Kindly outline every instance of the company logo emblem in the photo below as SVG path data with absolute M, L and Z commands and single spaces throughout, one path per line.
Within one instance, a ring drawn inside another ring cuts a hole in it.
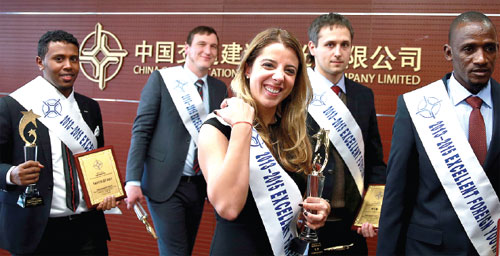
M 264 144 L 264 143 L 259 135 L 260 134 L 256 134 L 256 136 L 252 136 L 251 141 L 251 147 L 258 147 L 263 148 Z
M 59 99 L 48 99 L 47 101 L 43 101 L 42 110 L 43 113 L 45 118 L 54 118 L 58 116 L 61 116 L 62 106 Z
M 441 100 L 438 99 L 434 97 L 425 97 L 419 102 L 418 109 L 416 113 L 418 115 L 419 115 L 424 118 L 435 118 L 435 117 L 438 113 L 440 109 L 441 104 Z
M 180 80 L 176 80 L 177 84 L 175 87 L 175 89 L 181 91 L 183 93 L 185 92 L 184 88 L 187 84 L 188 83 Z
M 95 31 L 87 35 L 80 45 L 80 68 L 83 74 L 90 80 L 99 84 L 99 88 L 103 91 L 106 87 L 106 83 L 114 78 L 119 72 L 122 66 L 124 57 L 128 55 L 128 52 L 122 46 L 118 38 L 110 32 L 103 29 L 101 24 L 97 23 L 95 27 Z M 83 48 L 92 37 L 94 41 L 90 48 Z M 85 68 L 85 64 L 92 66 L 92 74 L 89 74 Z
M 94 163 L 93 167 L 98 170 L 101 170 L 103 166 L 103 162 L 99 160 L 96 160 Z
M 313 94 L 313 98 L 310 104 L 313 106 L 318 106 L 318 107 L 326 105 L 323 97 L 325 96 L 326 92 L 321 93 L 323 94 Z

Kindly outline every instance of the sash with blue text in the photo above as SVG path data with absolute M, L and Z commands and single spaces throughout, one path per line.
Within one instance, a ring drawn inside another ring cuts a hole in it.
M 480 255 L 495 255 L 497 244 L 497 221 L 500 217 L 500 203 L 492 186 L 481 165 L 477 159 L 461 127 L 450 99 L 443 81 L 439 80 L 429 85 L 405 94 L 404 99 L 412 120 L 432 165 L 460 221 L 472 243 Z
M 310 68 L 307 69 L 313 92 L 313 99 L 308 107 L 308 112 L 318 124 L 322 128 L 326 130 L 330 130 L 329 138 L 348 168 L 357 186 L 359 194 L 363 196 L 364 182 L 364 143 L 360 127 L 346 106 L 342 101 L 330 88 L 331 84 L 328 80 L 317 73 Z
M 207 116 L 207 112 L 204 107 L 201 97 L 194 85 L 189 83 L 186 78 L 185 71 L 182 66 L 177 66 L 159 70 L 159 71 L 169 92 L 179 114 L 186 128 L 196 144 L 197 142 L 199 131 L 203 122 Z
M 43 78 L 39 76 L 9 95 L 13 98 L 27 110 L 31 110 L 36 114 L 40 116 L 39 120 L 51 131 L 75 154 L 92 150 L 97 148 L 97 140 L 94 134 L 84 120 L 80 112 L 76 109 L 72 108 L 66 97 L 59 92 L 56 88 Z
M 274 255 L 296 255 L 290 248 L 292 239 L 297 236 L 297 230 L 296 223 L 301 209 L 298 204 L 302 202 L 301 192 L 291 177 L 281 167 L 271 153 L 266 145 L 261 138 L 257 131 L 253 127 L 250 149 L 250 172 L 249 183 L 252 194 L 262 220 L 273 251 Z M 209 117 L 217 117 L 220 122 L 228 126 L 229 125 L 213 113 Z

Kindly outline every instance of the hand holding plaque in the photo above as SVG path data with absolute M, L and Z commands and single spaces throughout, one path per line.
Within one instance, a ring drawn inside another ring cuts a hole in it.
M 373 224 L 374 228 L 378 228 L 379 221 L 381 210 L 382 202 L 384 194 L 385 185 L 369 185 L 369 186 L 363 199 L 363 202 L 354 222 L 352 229 L 355 230 L 363 225 L 363 223 L 368 223 Z
M 79 177 L 81 184 L 85 200 L 88 208 L 93 208 L 97 206 L 108 196 L 115 196 L 116 200 L 124 199 L 125 195 L 118 167 L 116 164 L 112 146 L 106 146 L 101 148 L 87 152 L 74 155 Z

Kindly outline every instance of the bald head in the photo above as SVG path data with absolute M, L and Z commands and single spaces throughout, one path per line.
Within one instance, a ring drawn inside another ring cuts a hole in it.
M 450 26 L 448 38 L 448 42 L 451 43 L 452 40 L 456 30 L 459 25 L 465 23 L 469 23 L 474 22 L 481 23 L 486 27 L 490 27 L 494 29 L 496 35 L 496 29 L 492 22 L 487 16 L 482 13 L 474 11 L 468 11 L 470 12 L 465 12 L 456 17 L 452 22 Z
M 450 27 L 449 43 L 444 45 L 445 59 L 453 63 L 453 75 L 462 86 L 473 94 L 476 94 L 485 87 L 493 74 L 498 50 L 499 46 L 495 27 L 490 20 L 484 14 L 476 12 L 467 12 L 458 16 L 452 23 Z

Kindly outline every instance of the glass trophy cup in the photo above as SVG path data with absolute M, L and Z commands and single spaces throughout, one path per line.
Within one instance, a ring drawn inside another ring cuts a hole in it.
M 147 219 L 148 219 L 148 214 L 139 202 L 136 202 L 133 207 L 138 219 L 145 225 L 146 229 L 151 235 L 154 239 L 158 239 L 158 238 L 154 229 L 150 224 Z
M 27 133 L 29 138 L 33 137 L 33 141 L 30 141 L 26 138 L 24 133 L 27 125 L 31 123 L 37 129 L 36 118 L 41 117 L 33 113 L 31 109 L 30 111 L 20 111 L 23 115 L 20 121 L 19 126 L 19 132 L 21 139 L 25 142 L 24 151 L 24 160 L 27 161 L 32 160 L 37 162 L 37 150 L 38 148 L 36 144 L 37 136 L 35 129 L 30 129 Z M 43 205 L 43 199 L 36 185 L 37 184 L 29 184 L 26 188 L 24 192 L 19 196 L 17 203 L 20 207 L 24 208 L 29 207 L 34 207 L 38 206 Z
M 325 168 L 328 161 L 329 137 L 328 138 L 329 131 L 325 130 L 322 128 L 319 132 L 311 137 L 316 141 L 314 149 L 313 168 L 312 173 L 308 175 L 307 184 L 306 197 L 321 197 L 324 185 L 325 176 L 322 173 Z M 309 243 L 318 242 L 318 237 L 316 232 L 305 225 L 304 230 L 299 234 L 299 238 L 304 241 Z M 324 156 L 323 158 L 322 153 Z

